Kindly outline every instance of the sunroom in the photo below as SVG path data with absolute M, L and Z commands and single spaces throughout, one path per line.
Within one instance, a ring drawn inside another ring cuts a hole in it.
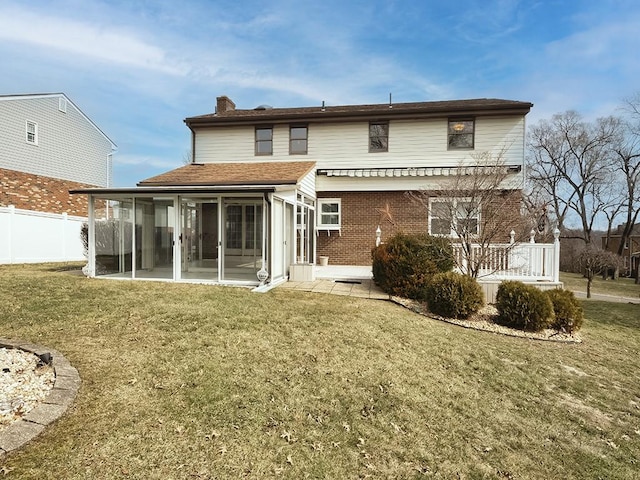
M 191 164 L 140 182 L 136 188 L 90 188 L 72 191 L 77 194 L 87 194 L 89 198 L 89 215 L 87 240 L 88 262 L 85 272 L 90 277 L 118 278 L 232 284 L 251 286 L 270 286 L 286 280 L 291 264 L 313 263 L 315 256 L 314 224 L 315 220 L 315 162 L 261 162 L 244 164 L 232 163 Z

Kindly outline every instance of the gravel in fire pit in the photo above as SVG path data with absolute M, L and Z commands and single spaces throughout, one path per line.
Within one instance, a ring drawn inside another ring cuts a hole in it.
M 43 363 L 39 357 L 32 353 L 12 348 L 0 348 L 0 430 L 11 423 L 19 419 L 35 407 L 38 403 L 42 401 L 53 387 L 55 380 L 55 374 L 52 367 Z

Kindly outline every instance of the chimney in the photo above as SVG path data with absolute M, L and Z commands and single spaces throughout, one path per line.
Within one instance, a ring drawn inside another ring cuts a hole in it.
M 216 113 L 220 114 L 229 111 L 235 110 L 236 105 L 231 99 L 226 96 L 220 96 L 215 100 L 217 100 Z

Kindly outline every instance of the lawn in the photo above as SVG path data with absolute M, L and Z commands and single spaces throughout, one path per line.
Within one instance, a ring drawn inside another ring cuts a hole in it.
M 601 276 L 596 276 L 593 281 L 592 286 L 592 294 L 599 294 L 637 298 L 640 296 L 640 285 L 635 284 L 634 279 L 621 277 L 617 280 L 603 280 Z M 587 286 L 587 281 L 582 274 L 560 272 L 560 279 L 564 284 L 565 288 L 570 289 L 575 291 L 586 292 Z
M 358 478 L 529 479 L 637 478 L 640 462 L 640 305 L 584 302 L 586 317 L 582 344 L 564 344 L 520 339 L 467 329 L 425 318 L 388 302 L 275 289 L 267 294 L 254 294 L 245 289 L 150 282 L 129 282 L 85 279 L 49 265 L 0 267 L 0 336 L 24 339 L 60 350 L 80 372 L 83 383 L 73 408 L 32 443 L 0 460 L 8 479 L 81 479 Z

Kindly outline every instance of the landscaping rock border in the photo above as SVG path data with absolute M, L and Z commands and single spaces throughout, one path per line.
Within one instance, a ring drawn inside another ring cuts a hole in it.
M 582 343 L 582 338 L 578 333 L 570 334 L 560 332 L 550 329 L 544 330 L 541 332 L 528 332 L 514 329 L 494 323 L 489 318 L 497 313 L 492 305 L 485 305 L 486 312 L 481 311 L 477 314 L 472 316 L 469 320 L 462 320 L 442 317 L 429 312 L 422 303 L 412 300 L 391 295 L 390 300 L 395 303 L 423 316 L 455 325 L 466 328 L 494 333 L 508 336 L 544 341 L 567 343 Z
M 41 433 L 45 428 L 63 415 L 73 402 L 81 385 L 81 380 L 78 372 L 60 352 L 46 347 L 28 342 L 0 338 L 0 347 L 20 349 L 34 354 L 50 361 L 55 373 L 55 382 L 45 399 L 21 418 L 0 430 L 0 458 L 8 452 L 18 449 Z

